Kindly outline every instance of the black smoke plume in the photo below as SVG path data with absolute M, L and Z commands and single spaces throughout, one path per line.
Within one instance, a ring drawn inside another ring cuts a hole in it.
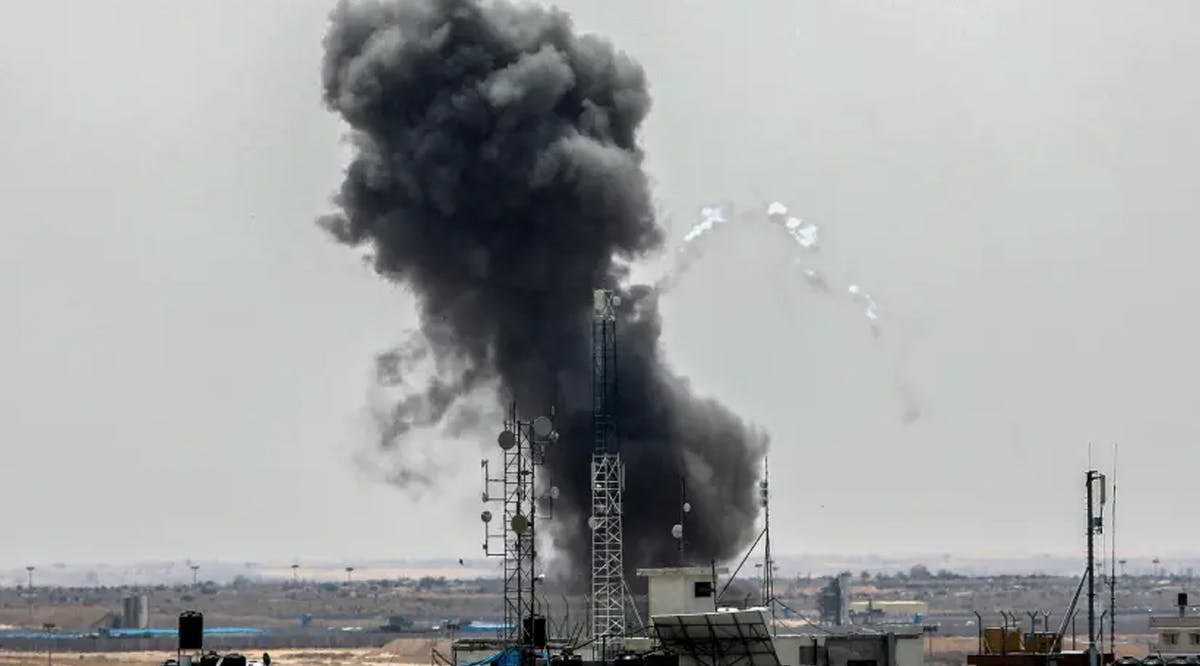
M 658 345 L 661 324 L 653 289 L 626 285 L 622 263 L 656 250 L 661 244 L 636 133 L 651 104 L 641 66 L 599 37 L 576 34 L 566 14 L 538 7 L 466 0 L 373 1 L 338 4 L 325 43 L 324 100 L 350 125 L 355 152 L 335 201 L 338 211 L 320 222 L 340 243 L 371 248 L 376 272 L 411 289 L 417 298 L 421 325 L 419 337 L 380 358 L 380 381 L 395 382 L 412 361 L 432 357 L 435 377 L 423 388 L 398 402 L 383 438 L 386 446 L 404 447 L 414 427 L 455 428 L 454 405 L 489 382 L 498 388 L 497 403 L 515 402 L 522 413 L 533 417 L 555 406 L 561 438 L 550 456 L 548 474 L 562 492 L 555 506 L 555 540 L 576 563 L 586 563 L 589 551 L 590 359 L 592 290 L 600 287 L 620 290 L 618 436 L 626 468 L 626 561 L 629 566 L 673 564 L 678 548 L 670 532 L 679 515 L 679 479 L 685 475 L 692 510 L 685 525 L 690 560 L 732 557 L 753 535 L 757 506 L 754 489 L 766 439 L 717 402 L 692 396 L 686 381 L 665 368 Z M 394 474 L 397 483 L 425 481 L 427 474 Z

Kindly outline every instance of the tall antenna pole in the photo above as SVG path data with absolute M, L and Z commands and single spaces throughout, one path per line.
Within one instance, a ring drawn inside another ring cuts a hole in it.
M 622 502 L 624 471 L 620 458 L 616 429 L 616 402 L 617 380 L 616 355 L 616 311 L 621 299 L 610 290 L 598 289 L 593 292 L 592 364 L 593 392 L 593 453 L 591 465 L 592 513 L 589 524 L 592 530 L 592 634 L 594 639 L 601 639 L 602 650 L 606 650 L 610 642 L 607 638 L 618 638 L 625 633 L 626 587 L 624 582 Z
M 1110 521 L 1111 525 L 1111 537 L 1110 580 L 1109 630 L 1109 636 L 1110 652 L 1115 653 L 1116 582 L 1116 510 L 1117 488 L 1116 479 L 1117 444 L 1113 445 L 1113 465 L 1112 474 L 1113 478 L 1112 491 L 1112 505 Z
M 498 532 L 487 527 L 493 519 L 491 511 L 484 510 L 480 516 L 484 524 L 484 554 L 503 558 L 504 606 L 504 629 L 506 641 L 511 645 L 519 645 L 523 654 L 529 655 L 542 639 L 540 628 L 546 620 L 540 615 L 537 593 L 536 511 L 538 499 L 535 483 L 538 468 L 545 464 L 546 448 L 558 440 L 558 434 L 550 417 L 540 416 L 530 421 L 520 419 L 516 403 L 512 403 L 504 422 L 504 428 L 496 440 L 501 450 L 502 475 L 495 477 L 490 474 L 488 460 L 481 461 L 484 477 L 483 501 L 499 503 L 504 508 Z M 490 548 L 493 541 L 499 541 L 499 551 Z M 557 491 L 552 487 L 548 496 L 551 500 Z
M 1098 666 L 1099 662 L 1096 646 L 1097 635 L 1096 628 L 1095 601 L 1095 547 L 1094 538 L 1097 533 L 1102 533 L 1102 520 L 1095 512 L 1095 491 L 1098 482 L 1099 496 L 1099 503 L 1102 507 L 1105 502 L 1105 476 L 1093 469 L 1089 469 L 1086 474 L 1087 527 L 1086 531 L 1087 539 L 1088 628 L 1089 644 L 1089 666 Z M 1102 627 L 1100 634 L 1102 638 Z
M 764 528 L 764 545 L 763 603 L 769 607 L 772 625 L 772 633 L 775 633 L 775 613 L 773 587 L 773 564 L 771 555 L 770 536 L 769 485 L 769 463 L 768 458 L 764 456 L 764 476 L 760 484 L 760 502 L 764 510 L 765 523 Z
M 1095 631 L 1095 600 L 1094 577 L 1094 541 L 1095 529 L 1093 509 L 1093 492 L 1094 470 L 1088 470 L 1086 480 L 1087 524 L 1087 536 L 1088 620 L 1089 651 L 1094 651 Z M 1094 662 L 1091 666 L 1095 666 Z

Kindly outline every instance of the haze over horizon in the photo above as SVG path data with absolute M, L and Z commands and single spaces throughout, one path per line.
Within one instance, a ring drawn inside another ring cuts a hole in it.
M 717 397 L 772 434 L 773 547 L 783 553 L 1074 553 L 1082 542 L 1083 473 L 1090 459 L 1105 472 L 1119 443 L 1118 546 L 1142 557 L 1200 553 L 1166 508 L 1181 499 L 1200 460 L 1199 427 L 1190 410 L 1200 396 L 1200 317 L 1191 306 L 1196 288 L 1200 90 L 1186 82 L 1200 53 L 1200 5 L 1178 1 L 1138 7 L 1119 2 L 840 3 L 562 0 L 580 28 L 603 35 L 644 65 L 653 100 L 641 138 L 671 247 L 713 200 L 754 209 L 776 199 L 821 225 L 834 269 L 868 285 L 883 311 L 889 346 L 874 344 L 858 311 L 788 281 L 779 236 L 752 228 L 710 248 L 663 305 L 665 358 L 701 393 Z M 411 298 L 376 278 L 313 227 L 341 178 L 344 126 L 320 104 L 320 63 L 330 1 L 170 4 L 138 0 L 121 3 L 0 3 L 0 122 L 9 136 L 0 157 L 0 195 L 9 221 L 0 227 L 0 303 L 10 323 L 0 329 L 0 441 L 4 441 L 7 533 L 0 568 L 47 562 L 196 560 L 368 560 L 395 557 L 474 557 L 480 552 L 478 457 L 491 454 L 493 436 L 479 438 L 479 456 L 440 461 L 445 480 L 437 491 L 413 497 L 379 481 L 365 420 L 373 357 L 414 324 Z M 898 417 L 895 374 L 903 373 L 925 410 L 914 424 Z

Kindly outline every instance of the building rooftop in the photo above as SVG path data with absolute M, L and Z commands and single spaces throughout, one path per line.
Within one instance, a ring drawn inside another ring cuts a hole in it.
M 640 568 L 636 570 L 637 575 L 645 577 L 674 576 L 685 576 L 689 577 L 696 576 L 711 577 L 714 572 L 711 567 L 695 566 L 691 567 Z M 728 573 L 728 569 L 724 567 L 719 567 L 714 571 L 718 575 Z

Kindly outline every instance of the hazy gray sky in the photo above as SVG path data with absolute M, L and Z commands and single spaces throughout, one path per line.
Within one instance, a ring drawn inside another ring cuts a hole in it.
M 1081 479 L 1091 441 L 1107 467 L 1111 442 L 1121 443 L 1120 522 L 1122 544 L 1143 555 L 1200 550 L 1168 506 L 1188 498 L 1200 458 L 1197 286 L 1198 213 L 1200 5 L 1190 2 L 869 2 L 572 0 L 561 2 L 584 30 L 602 33 L 645 64 L 655 103 L 643 135 L 650 169 L 677 240 L 703 202 L 726 199 L 752 206 L 777 198 L 824 227 L 830 263 L 870 287 L 886 316 L 886 345 L 873 343 L 856 309 L 783 280 L 779 235 L 749 230 L 712 251 L 665 305 L 667 354 L 700 391 L 716 395 L 772 432 L 777 549 L 787 552 L 1063 552 L 1081 542 Z M 340 179 L 342 127 L 319 103 L 319 64 L 329 2 L 0 2 L 0 195 L 5 217 L 0 238 L 0 431 L 6 534 L 0 563 L 177 558 L 269 559 L 476 555 L 479 548 L 477 458 L 473 443 L 441 493 L 415 498 L 371 480 L 351 459 L 366 443 L 362 423 L 372 353 L 399 339 L 412 317 L 409 297 L 375 278 L 312 224 Z M 901 423 L 896 386 L 900 378 L 911 385 L 927 412 L 916 424 Z

